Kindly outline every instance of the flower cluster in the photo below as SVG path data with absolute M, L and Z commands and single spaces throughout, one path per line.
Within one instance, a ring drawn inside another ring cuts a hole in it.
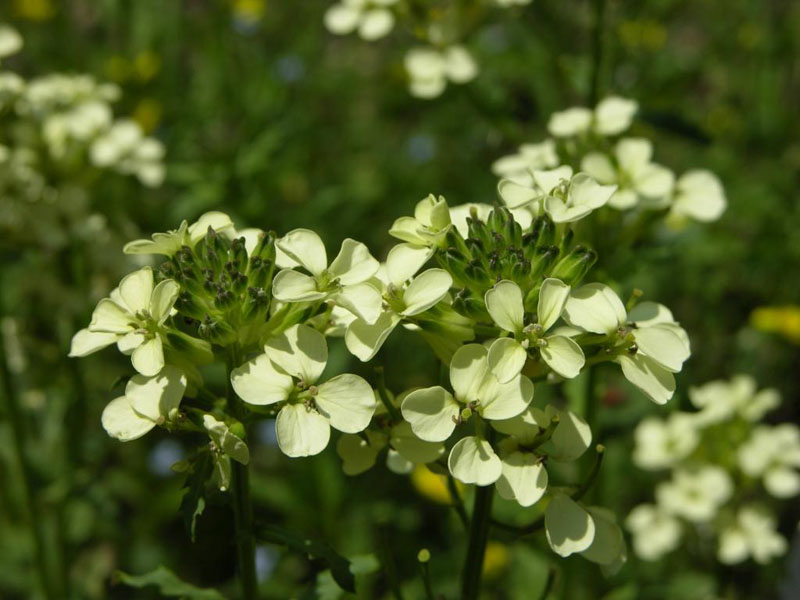
M 780 397 L 774 389 L 757 391 L 755 381 L 749 376 L 739 375 L 728 381 L 714 381 L 690 390 L 689 397 L 697 412 L 673 412 L 666 419 L 648 418 L 636 428 L 634 461 L 641 468 L 654 471 L 669 469 L 672 477 L 655 488 L 655 504 L 641 504 L 633 509 L 625 523 L 634 535 L 633 544 L 636 554 L 647 560 L 655 560 L 678 547 L 683 536 L 698 535 L 703 543 L 710 544 L 716 540 L 716 554 L 719 561 L 728 564 L 740 563 L 751 557 L 758 563 L 767 563 L 787 551 L 787 541 L 777 532 L 777 521 L 770 507 L 770 499 L 787 499 L 800 494 L 800 428 L 789 423 L 772 426 L 758 423 L 765 414 L 780 404 Z
M 493 172 L 500 178 L 499 193 L 509 208 L 529 207 L 535 212 L 541 208 L 535 200 L 547 196 L 559 180 L 574 185 L 573 169 L 589 176 L 603 186 L 614 186 L 613 192 L 602 203 L 598 201 L 593 205 L 573 198 L 572 206 L 582 206 L 585 211 L 607 206 L 619 211 L 668 211 L 668 221 L 676 225 L 688 219 L 704 222 L 716 221 L 726 209 L 726 199 L 721 183 L 710 171 L 697 169 L 688 171 L 677 178 L 670 169 L 653 161 L 653 145 L 647 138 L 624 135 L 633 123 L 638 106 L 635 101 L 611 95 L 600 101 L 594 109 L 575 107 L 554 113 L 549 119 L 548 128 L 551 137 L 537 143 L 523 144 L 516 153 L 499 158 L 493 165 Z
M 126 244 L 125 253 L 163 258 L 161 265 L 145 266 L 123 278 L 118 287 L 97 304 L 88 327 L 74 336 L 70 355 L 81 357 L 112 345 L 131 358 L 134 374 L 122 395 L 107 406 L 102 423 L 110 435 L 127 442 L 156 427 L 204 434 L 209 442 L 195 453 L 189 472 L 199 472 L 198 461 L 212 466 L 213 482 L 224 490 L 230 481 L 231 461 L 248 462 L 247 431 L 257 418 L 274 418 L 279 449 L 290 458 L 320 454 L 329 444 L 333 428 L 342 434 L 335 443 L 346 473 L 357 474 L 373 467 L 382 451 L 392 472 L 409 473 L 415 464 L 428 464 L 467 485 L 494 486 L 500 495 L 525 507 L 539 504 L 548 541 L 555 552 L 565 557 L 576 552 L 611 569 L 625 559 L 621 532 L 612 515 L 600 507 L 582 506 L 580 499 L 597 474 L 596 468 L 583 482 L 559 481 L 549 465 L 577 461 L 592 445 L 590 426 L 556 397 L 546 404 L 534 400 L 534 386 L 558 384 L 601 362 L 617 362 L 625 376 L 655 402 L 665 403 L 674 391 L 673 375 L 690 355 L 688 339 L 667 308 L 649 301 L 626 307 L 614 291 L 602 283 L 581 284 L 598 255 L 575 240 L 568 219 L 556 218 L 570 210 L 570 193 L 580 201 L 613 194 L 584 174 L 567 184 L 559 180 L 540 214 L 474 204 L 450 209 L 444 198 L 429 196 L 418 203 L 412 216 L 398 218 L 388 232 L 399 241 L 380 263 L 363 243 L 346 238 L 332 261 L 318 234 L 302 228 L 280 236 L 257 229 L 237 230 L 228 215 L 213 211 L 175 230 Z M 354 374 L 326 374 L 329 337 L 343 337 L 346 348 L 362 362 L 373 360 L 389 336 L 399 328 L 420 334 L 449 371 L 449 377 L 433 386 L 391 394 L 379 376 L 374 385 Z M 207 387 L 201 366 L 222 361 L 228 369 L 230 385 L 224 396 Z M 597 467 L 604 449 L 597 447 Z

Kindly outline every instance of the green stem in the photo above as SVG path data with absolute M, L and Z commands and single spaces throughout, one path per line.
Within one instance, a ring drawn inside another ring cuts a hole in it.
M 469 521 L 464 504 L 454 479 L 451 475 L 448 469 L 447 474 L 447 482 L 448 490 L 450 494 L 452 502 L 452 506 L 456 512 L 465 529 L 469 527 Z M 444 469 L 447 469 L 446 464 Z
M 237 550 L 238 572 L 242 594 L 242 600 L 254 600 L 258 597 L 255 561 L 255 540 L 253 530 L 253 515 L 249 477 L 249 466 L 232 460 L 231 500 L 234 516 L 235 538 Z M 240 361 L 238 348 L 234 346 L 230 349 L 227 370 L 228 379 L 227 386 L 227 402 L 232 415 L 241 421 L 242 411 L 239 402 L 232 388 L 230 381 L 230 374 Z
M 5 340 L 0 334 L 0 373 L 3 385 L 2 390 L 5 401 L 7 414 L 13 440 L 13 450 L 21 479 L 21 488 L 24 507 L 28 514 L 28 520 L 34 543 L 34 552 L 36 560 L 37 572 L 40 582 L 41 590 L 47 600 L 55 600 L 58 596 L 51 584 L 51 579 L 48 573 L 44 536 L 42 529 L 43 520 L 39 508 L 39 500 L 34 492 L 33 485 L 33 476 L 25 454 L 25 429 L 11 372 L 8 365 L 5 349 Z
M 480 592 L 482 573 L 485 552 L 490 526 L 492 501 L 494 493 L 493 485 L 476 487 L 470 528 L 470 532 L 467 553 L 462 574 L 462 587 L 461 600 L 478 600 Z
M 594 12 L 594 27 L 592 39 L 592 63 L 590 87 L 590 106 L 595 106 L 599 98 L 600 90 L 600 72 L 602 67 L 603 51 L 603 42 L 605 19 L 605 12 L 606 0 L 593 0 Z

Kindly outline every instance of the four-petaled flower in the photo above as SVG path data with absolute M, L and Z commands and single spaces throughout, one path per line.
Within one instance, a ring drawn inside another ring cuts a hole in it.
M 489 368 L 487 348 L 479 344 L 467 344 L 456 351 L 450 363 L 450 381 L 455 395 L 440 386 L 417 390 L 409 394 L 401 404 L 402 415 L 410 424 L 415 434 L 422 440 L 440 442 L 448 439 L 459 422 L 475 413 L 485 420 L 509 419 L 523 412 L 533 397 L 533 383 L 526 377 L 518 374 L 507 382 L 501 383 Z M 466 436 L 455 444 L 451 450 L 448 461 L 449 468 L 454 477 L 465 483 L 488 485 L 494 483 L 502 475 L 502 463 L 489 442 L 483 436 Z
M 560 318 L 570 293 L 570 286 L 555 278 L 546 278 L 539 291 L 537 312 L 538 322 L 525 326 L 522 291 L 516 283 L 506 280 L 500 281 L 485 294 L 485 305 L 496 325 L 514 336 L 496 339 L 489 348 L 488 357 L 489 366 L 500 382 L 508 381 L 521 372 L 528 357 L 528 350 L 536 348 L 544 361 L 553 371 L 565 378 L 575 378 L 586 363 L 583 352 L 577 343 L 569 337 L 557 334 L 545 335 Z
M 150 267 L 145 267 L 128 275 L 121 280 L 119 287 L 112 291 L 109 298 L 102 299 L 95 308 L 88 328 L 80 330 L 72 339 L 70 356 L 85 356 L 108 346 L 116 342 L 120 351 L 131 356 L 133 367 L 142 375 L 153 376 L 159 373 L 165 365 L 163 347 L 164 325 L 172 310 L 179 291 L 179 285 L 173 280 L 167 279 L 154 286 L 153 272 Z
M 392 30 L 395 22 L 394 14 L 389 7 L 397 2 L 397 0 L 342 0 L 325 11 L 324 21 L 326 28 L 332 33 L 339 35 L 346 35 L 356 30 L 361 38 L 368 41 L 372 41 L 382 38 Z
M 324 383 L 316 385 L 327 363 L 328 352 L 324 335 L 305 325 L 295 325 L 266 343 L 265 352 L 232 371 L 231 382 L 234 390 L 241 399 L 250 404 L 263 406 L 282 403 L 276 422 L 277 439 L 280 449 L 291 458 L 318 454 L 327 446 L 330 436 L 330 426 L 345 433 L 358 433 L 368 426 L 376 407 L 376 400 L 371 386 L 362 378 L 351 374 L 338 375 Z
M 276 261 L 282 268 L 273 281 L 273 296 L 281 302 L 308 302 L 329 299 L 369 323 L 374 323 L 379 316 L 382 302 L 379 291 L 367 282 L 379 268 L 379 262 L 373 258 L 364 244 L 348 238 L 343 241 L 339 253 L 329 266 L 324 244 L 315 232 L 305 229 L 297 229 L 290 232 L 275 243 L 279 253 Z M 294 270 L 295 266 L 304 268 L 309 274 Z
M 690 355 L 690 346 L 687 334 L 675 321 L 670 311 L 662 305 L 652 302 L 641 302 L 628 314 L 622 302 L 613 290 L 604 284 L 594 283 L 584 285 L 572 291 L 564 307 L 563 317 L 571 325 L 584 331 L 628 341 L 627 349 L 615 355 L 614 360 L 619 364 L 626 379 L 639 388 L 656 403 L 664 404 L 672 397 L 675 387 L 674 373 L 679 372 Z

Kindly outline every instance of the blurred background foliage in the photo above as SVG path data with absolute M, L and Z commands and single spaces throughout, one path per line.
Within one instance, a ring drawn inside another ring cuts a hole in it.
M 289 2 L 250 0 L 3 0 L 0 17 L 23 33 L 25 50 L 3 63 L 18 73 L 84 72 L 122 87 L 116 113 L 129 116 L 166 145 L 167 181 L 155 191 L 116 175 L 94 179 L 83 211 L 42 228 L 20 230 L 1 241 L 4 392 L 20 399 L 20 415 L 4 411 L 0 434 L 0 597 L 35 598 L 37 560 L 48 575 L 44 584 L 56 598 L 150 597 L 110 582 L 115 569 L 140 574 L 164 563 L 187 580 L 234 594 L 230 516 L 221 497 L 205 509 L 193 544 L 178 513 L 182 481 L 168 467 L 184 453 L 179 442 L 158 433 L 131 445 L 108 440 L 98 421 L 117 378 L 127 373 L 124 359 L 108 353 L 79 362 L 66 359 L 69 337 L 85 323 L 94 304 L 135 264 L 121 253 L 122 242 L 173 228 L 214 208 L 230 213 L 238 225 L 285 231 L 297 227 L 314 228 L 333 249 L 346 236 L 366 242 L 381 259 L 390 246 L 387 227 L 429 192 L 445 195 L 450 204 L 494 201 L 496 182 L 489 165 L 523 142 L 540 140 L 550 112 L 590 101 L 593 61 L 593 1 L 544 1 L 511 11 L 496 10 L 465 42 L 482 68 L 479 78 L 430 102 L 409 97 L 401 59 L 414 38 L 398 31 L 376 44 L 328 34 L 322 23 L 328 0 Z M 730 208 L 718 223 L 657 230 L 653 241 L 637 248 L 615 248 L 614 240 L 602 240 L 614 258 L 598 264 L 626 293 L 636 286 L 670 307 L 692 337 L 693 355 L 679 379 L 679 389 L 738 372 L 752 373 L 763 386 L 777 387 L 787 400 L 774 420 L 798 420 L 798 308 L 800 301 L 800 110 L 800 4 L 786 0 L 657 0 L 635 3 L 607 0 L 598 91 L 636 98 L 641 108 L 636 130 L 655 140 L 656 160 L 678 171 L 701 166 L 715 171 L 725 184 Z M 252 445 L 257 516 L 324 537 L 346 556 L 390 553 L 408 598 L 422 597 L 416 555 L 421 546 L 430 548 L 437 591 L 454 597 L 464 537 L 440 478 L 421 471 L 408 481 L 379 469 L 345 480 L 334 452 L 299 461 L 280 457 L 269 424 Z M 580 557 L 560 561 L 552 597 L 624 599 L 766 598 L 800 589 L 785 566 L 720 568 L 696 547 L 651 565 L 633 559 L 617 576 L 605 580 Z M 622 513 L 651 494 L 647 476 L 631 476 L 630 431 L 645 414 L 662 411 L 603 370 L 597 378 L 596 437 L 610 448 L 593 499 Z M 486 563 L 491 598 L 535 598 L 547 581 L 550 556 L 541 537 L 515 542 L 499 533 Z M 273 546 L 263 546 L 258 555 L 264 598 L 313 597 L 319 564 Z M 430 351 L 410 333 L 394 336 L 380 353 L 395 391 L 436 380 Z M 32 475 L 26 478 L 16 462 L 9 423 L 16 417 L 27 437 L 24 450 Z M 387 575 L 361 575 L 364 599 L 387 594 Z M 766 326 L 749 315 L 762 306 L 789 306 Z M 526 523 L 534 516 L 498 499 L 497 514 Z M 780 525 L 790 538 L 800 513 L 797 506 L 786 508 Z M 68 223 L 81 223 L 92 214 L 103 225 L 81 237 Z M 331 359 L 343 367 L 352 359 L 334 342 Z M 685 393 L 679 391 L 671 406 L 687 408 Z

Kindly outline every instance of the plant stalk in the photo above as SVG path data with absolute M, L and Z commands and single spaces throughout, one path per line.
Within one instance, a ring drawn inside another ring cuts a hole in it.
M 234 517 L 235 537 L 237 552 L 237 561 L 242 600 L 256 600 L 258 596 L 258 590 L 255 563 L 255 539 L 253 531 L 253 514 L 249 475 L 249 466 L 241 464 L 237 461 L 232 461 L 231 501 Z M 228 378 L 226 392 L 229 409 L 236 418 L 241 420 L 241 411 L 238 400 L 230 382 L 230 374 L 240 361 L 238 349 L 234 347 L 230 352 L 227 367 Z
M 484 558 L 490 526 L 491 510 L 494 492 L 493 485 L 475 487 L 475 493 L 467 553 L 462 574 L 462 587 L 461 600 L 475 600 L 479 599 Z

